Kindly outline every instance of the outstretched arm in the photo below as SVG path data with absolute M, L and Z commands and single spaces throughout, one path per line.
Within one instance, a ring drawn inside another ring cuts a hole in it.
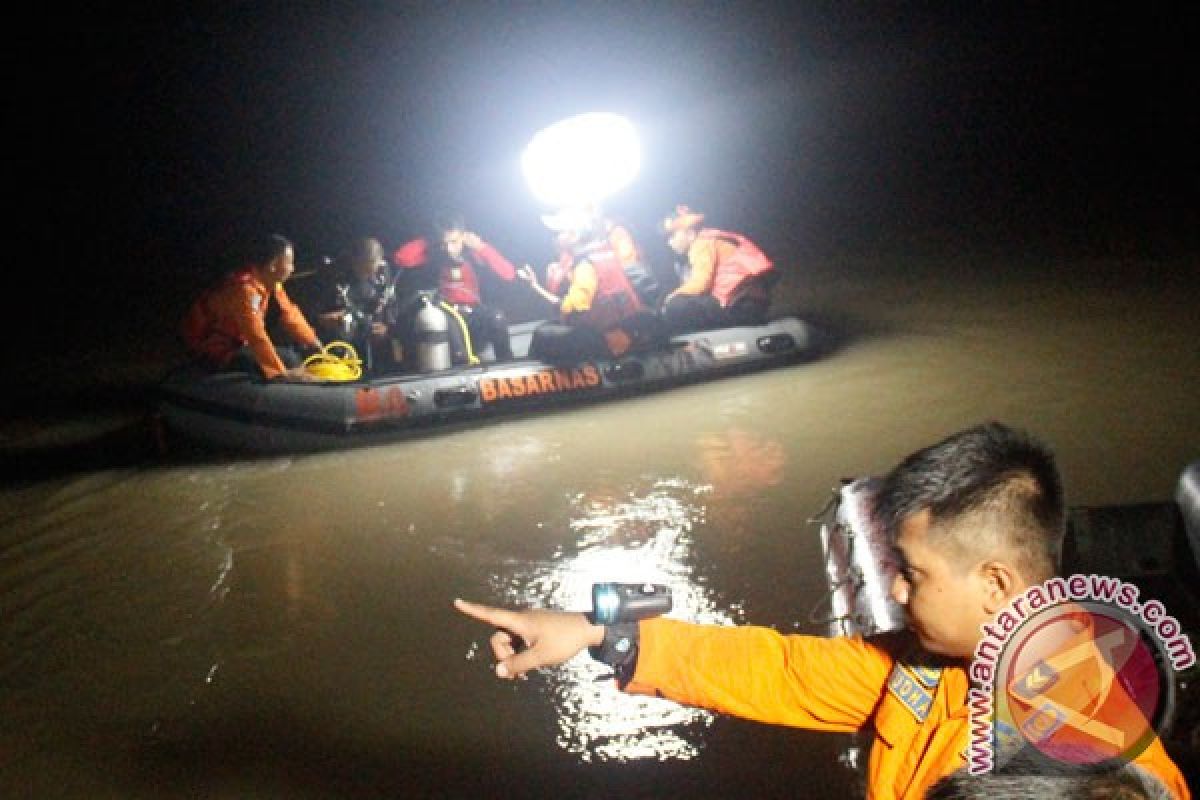
M 453 605 L 462 613 L 497 629 L 489 641 L 496 661 L 495 672 L 498 677 L 508 679 L 520 677 L 530 670 L 565 663 L 585 648 L 601 645 L 606 627 L 590 623 L 583 613 L 533 609 L 517 611 L 492 607 L 456 599 Z
M 516 274 L 518 278 L 527 282 L 533 290 L 537 293 L 544 299 L 557 307 L 561 302 L 561 298 L 555 295 L 540 285 L 533 269 L 530 265 L 526 264 L 517 270 Z

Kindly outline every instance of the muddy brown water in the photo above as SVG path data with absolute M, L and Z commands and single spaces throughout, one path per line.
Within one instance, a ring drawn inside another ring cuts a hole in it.
M 451 611 L 456 595 L 484 602 L 584 608 L 593 580 L 657 580 L 672 584 L 681 616 L 719 623 L 759 623 L 787 631 L 818 631 L 809 614 L 824 596 L 816 528 L 806 523 L 842 478 L 881 472 L 906 453 L 969 424 L 996 418 L 1031 430 L 1055 447 L 1073 506 L 1168 500 L 1183 465 L 1200 456 L 1200 320 L 1196 263 L 1149 264 L 1130 273 L 1111 264 L 1077 265 L 1069 282 L 1049 263 L 1025 266 L 935 263 L 831 265 L 795 302 L 842 335 L 840 347 L 821 361 L 627 400 L 352 451 L 264 459 L 99 461 L 0 489 L 0 794 L 7 797 L 222 798 L 573 796 L 841 796 L 854 793 L 854 776 L 836 762 L 843 738 L 755 725 L 656 700 L 621 696 L 586 657 L 512 685 L 492 678 L 485 629 Z

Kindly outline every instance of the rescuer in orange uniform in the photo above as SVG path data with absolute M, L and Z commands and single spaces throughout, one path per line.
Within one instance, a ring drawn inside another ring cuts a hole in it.
M 868 797 L 918 799 L 940 779 L 965 767 L 970 734 L 967 669 L 985 624 L 1027 589 L 1055 575 L 1065 526 L 1065 510 L 1060 479 L 1050 451 L 1020 432 L 994 422 L 963 431 L 909 456 L 885 477 L 876 495 L 875 518 L 889 531 L 900 568 L 890 593 L 905 609 L 910 630 L 869 638 L 785 635 L 767 627 L 702 625 L 662 618 L 606 626 L 593 624 L 585 614 L 544 610 L 510 611 L 456 600 L 459 611 L 498 628 L 491 641 L 498 677 L 512 679 L 538 667 L 563 663 L 587 646 L 595 657 L 613 666 L 620 686 L 627 692 L 651 694 L 767 723 L 836 732 L 872 731 L 874 737 L 867 766 Z M 1157 737 L 1132 762 L 1177 798 L 1190 798 L 1186 782 Z
M 299 346 L 318 349 L 322 344 L 299 308 L 292 303 L 282 285 L 295 270 L 294 245 L 283 236 L 270 235 L 255 245 L 245 267 L 228 275 L 217 285 L 203 292 L 190 308 L 183 321 L 181 333 L 190 352 L 214 368 L 250 371 L 269 379 L 311 380 L 298 354 L 289 348 L 276 348 L 268 333 L 267 317 L 273 302 L 282 327 Z
M 701 227 L 705 215 L 690 210 L 687 206 L 678 206 L 675 213 L 663 221 L 663 230 L 668 236 L 668 245 L 675 254 L 685 259 L 676 266 L 681 284 L 664 298 L 662 312 L 664 324 L 671 334 L 729 326 L 762 324 L 766 322 L 770 301 L 769 291 L 777 276 L 773 264 L 752 241 L 737 233 Z

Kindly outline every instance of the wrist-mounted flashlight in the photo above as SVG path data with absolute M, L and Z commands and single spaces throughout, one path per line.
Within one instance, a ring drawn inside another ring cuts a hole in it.
M 592 624 L 609 625 L 633 622 L 669 612 L 672 608 L 672 598 L 669 586 L 646 583 L 640 584 L 610 583 L 593 583 L 592 590 L 593 607 L 589 617 Z

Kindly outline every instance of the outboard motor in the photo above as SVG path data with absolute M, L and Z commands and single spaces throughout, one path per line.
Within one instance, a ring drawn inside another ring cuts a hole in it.
M 426 294 L 421 297 L 422 307 L 415 316 L 414 323 L 417 368 L 421 372 L 432 372 L 448 369 L 452 366 L 448 319 L 445 312 L 432 303 L 430 296 Z
M 866 477 L 846 482 L 837 490 L 824 511 L 812 520 L 821 522 L 820 533 L 829 592 L 829 616 L 820 621 L 815 611 L 813 620 L 828 623 L 830 636 L 870 635 L 903 629 L 905 625 L 904 611 L 889 595 L 896 573 L 886 532 L 872 519 L 872 501 L 879 482 L 876 478 Z

